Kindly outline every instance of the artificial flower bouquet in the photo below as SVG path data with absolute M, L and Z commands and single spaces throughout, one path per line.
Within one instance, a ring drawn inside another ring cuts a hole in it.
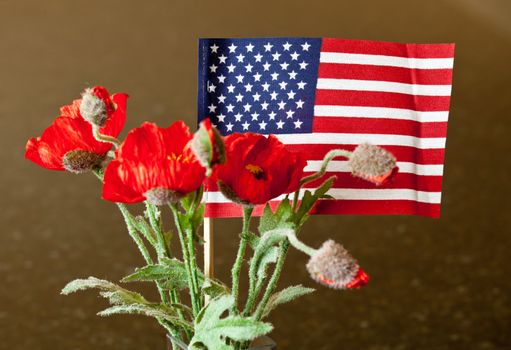
M 124 219 L 129 233 L 146 263 L 122 279 L 121 283 L 150 282 L 156 285 L 161 301 L 150 301 L 140 294 L 114 283 L 93 277 L 74 280 L 64 287 L 63 294 L 94 288 L 112 305 L 98 314 L 102 316 L 117 314 L 139 314 L 154 317 L 170 336 L 174 348 L 219 350 L 248 349 L 252 340 L 270 332 L 273 326 L 265 320 L 277 306 L 312 292 L 311 288 L 298 285 L 277 290 L 277 283 L 281 274 L 288 249 L 293 247 L 310 256 L 306 267 L 313 280 L 323 285 L 340 290 L 360 287 L 368 282 L 368 276 L 341 245 L 329 239 L 318 250 L 308 246 L 299 239 L 299 231 L 319 200 L 328 200 L 328 191 L 336 177 L 324 178 L 328 163 L 335 157 L 347 157 L 353 174 L 378 185 L 388 180 L 397 170 L 395 158 L 382 148 L 366 144 L 358 146 L 354 151 L 334 150 L 325 155 L 320 172 L 304 175 L 305 159 L 301 154 L 291 152 L 275 136 L 250 133 L 221 136 L 207 118 L 193 135 L 181 120 L 164 129 L 147 122 L 129 132 L 122 143 L 117 138 L 125 123 L 127 95 L 123 93 L 110 95 L 105 88 L 97 86 L 85 90 L 81 98 L 60 109 L 60 115 L 39 137 L 28 140 L 25 157 L 47 169 L 94 174 L 102 184 L 102 198 L 116 203 Z M 220 191 L 230 200 L 239 204 L 243 219 L 238 252 L 232 268 L 232 280 L 225 283 L 203 273 L 197 263 L 197 247 L 203 243 L 199 229 L 203 222 L 205 206 L 203 200 L 204 186 L 209 183 L 216 183 Z M 248 270 L 248 295 L 245 301 L 239 299 L 240 274 L 244 267 Z M 257 232 L 249 230 L 255 205 L 264 205 Z M 145 203 L 145 212 L 134 215 L 127 204 Z M 175 236 L 179 241 L 181 252 L 177 256 L 169 247 Z M 284 197 L 275 208 L 268 202 L 280 196 Z M 313 181 L 321 183 L 313 189 L 302 190 Z M 170 214 L 172 228 L 164 220 L 164 211 Z

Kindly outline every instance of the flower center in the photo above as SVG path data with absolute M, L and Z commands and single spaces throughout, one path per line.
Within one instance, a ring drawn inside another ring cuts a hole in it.
M 265 174 L 262 168 L 259 166 L 253 164 L 249 164 L 245 166 L 246 171 L 247 170 L 258 180 L 264 179 L 265 175 Z
M 190 163 L 191 161 L 190 157 L 187 156 L 182 154 L 176 155 L 175 153 L 171 153 L 171 154 L 167 156 L 167 159 L 183 163 Z

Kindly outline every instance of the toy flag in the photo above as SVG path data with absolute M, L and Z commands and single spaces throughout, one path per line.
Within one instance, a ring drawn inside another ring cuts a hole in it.
M 223 135 L 239 132 L 254 132 L 275 135 L 293 150 L 304 152 L 309 160 L 305 170 L 309 174 L 319 170 L 322 158 L 330 149 L 341 148 L 352 150 L 359 144 L 366 142 L 383 147 L 395 155 L 399 171 L 392 183 L 377 187 L 350 174 L 346 160 L 336 159 L 329 164 L 327 176 L 337 175 L 337 179 L 328 193 L 334 199 L 320 200 L 314 214 L 411 214 L 438 217 L 440 213 L 442 178 L 454 56 L 454 44 L 404 44 L 385 42 L 311 38 L 246 38 L 240 39 L 200 39 L 199 47 L 198 121 L 208 116 Z M 211 217 L 241 216 L 241 207 L 228 201 L 218 190 L 215 184 L 209 184 L 206 195 L 206 216 Z

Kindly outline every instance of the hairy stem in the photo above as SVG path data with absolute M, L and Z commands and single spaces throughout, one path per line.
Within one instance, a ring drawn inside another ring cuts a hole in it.
M 253 211 L 253 207 L 243 206 L 243 222 L 242 231 L 239 248 L 237 254 L 236 259 L 231 271 L 232 275 L 232 295 L 234 299 L 234 305 L 231 311 L 232 314 L 236 314 L 237 312 L 239 293 L 239 280 L 241 268 L 246 248 L 248 242 L 245 234 L 249 232 L 250 222 L 251 216 Z
M 96 140 L 101 142 L 105 142 L 113 144 L 115 148 L 119 147 L 121 143 L 117 138 L 107 135 L 101 134 L 99 130 L 100 129 L 98 126 L 94 125 L 92 127 L 93 135 Z

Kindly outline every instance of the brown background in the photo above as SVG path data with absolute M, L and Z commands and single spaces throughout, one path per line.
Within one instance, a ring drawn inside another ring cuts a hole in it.
M 24 144 L 29 137 L 39 135 L 57 114 L 58 107 L 76 98 L 85 86 L 102 83 L 112 90 L 130 93 L 128 129 L 150 119 L 164 126 L 181 117 L 193 126 L 195 115 L 197 38 L 201 37 L 264 36 L 320 36 L 411 42 L 457 42 L 453 94 L 445 172 L 442 218 L 357 216 L 315 217 L 307 224 L 303 238 L 315 247 L 330 236 L 345 244 L 373 277 L 370 285 L 363 290 L 341 293 L 321 288 L 314 295 L 280 308 L 271 318 L 277 328 L 272 335 L 283 349 L 511 349 L 511 287 L 509 198 L 510 182 L 510 123 L 511 3 L 507 0 L 410 1 L 209 1 L 5 1 L 0 1 L 0 155 L 1 159 L 0 308 L 0 349 L 163 349 L 163 333 L 152 320 L 133 316 L 100 319 L 94 315 L 106 304 L 91 291 L 67 297 L 59 296 L 59 289 L 70 279 L 91 275 L 116 280 L 142 263 L 114 206 L 99 199 L 99 183 L 91 176 L 79 176 L 43 170 L 23 159 Z M 217 267 L 222 278 L 228 278 L 228 269 L 233 260 L 239 221 L 217 220 Z M 304 270 L 305 256 L 292 252 L 280 286 L 301 283 L 312 286 Z

